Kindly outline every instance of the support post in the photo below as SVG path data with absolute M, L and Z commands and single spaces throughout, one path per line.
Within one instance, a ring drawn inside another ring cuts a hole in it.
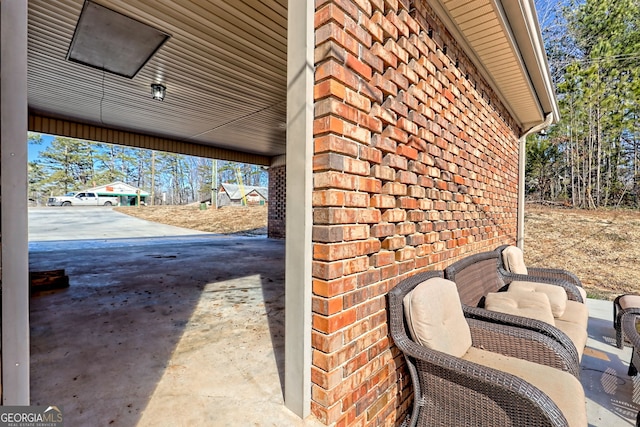
M 302 419 L 310 414 L 311 390 L 311 349 L 312 255 L 312 186 L 313 130 L 314 40 L 314 0 L 289 1 L 288 15 L 287 96 L 287 143 L 286 156 L 287 162 L 286 185 L 286 233 L 285 290 L 286 294 L 285 339 L 285 405 Z
M 27 148 L 27 123 L 28 119 L 27 96 L 27 0 L 1 0 L 0 5 L 0 169 L 1 218 L 0 223 L 1 239 L 2 295 L 2 404 L 7 405 L 30 405 L 29 378 L 29 290 L 28 267 Z

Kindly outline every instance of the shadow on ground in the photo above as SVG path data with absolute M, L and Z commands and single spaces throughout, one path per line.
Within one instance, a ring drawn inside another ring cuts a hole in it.
M 236 425 L 296 425 L 296 419 L 283 408 L 284 344 L 284 242 L 263 238 L 221 237 L 172 239 L 126 239 L 115 243 L 106 241 L 66 244 L 61 242 L 33 244 L 30 253 L 30 271 L 65 268 L 71 286 L 65 290 L 34 295 L 31 300 L 31 404 L 63 406 L 67 426 L 104 425 L 123 426 L 146 425 L 229 425 L 230 419 Z M 272 417 L 274 424 L 254 423 Z

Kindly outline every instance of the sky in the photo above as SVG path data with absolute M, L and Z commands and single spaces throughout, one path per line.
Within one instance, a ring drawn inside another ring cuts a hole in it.
M 54 138 L 52 135 L 42 134 L 42 144 L 37 145 L 35 144 L 28 144 L 28 160 L 29 162 L 33 161 L 37 159 L 40 152 L 46 150 L 46 149 Z

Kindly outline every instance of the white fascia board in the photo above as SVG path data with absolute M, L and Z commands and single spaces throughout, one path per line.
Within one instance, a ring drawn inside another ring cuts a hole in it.
M 520 37 L 526 37 L 527 43 L 523 46 L 519 39 L 519 43 L 523 52 L 530 47 L 532 51 L 532 55 L 525 55 L 526 64 L 542 105 L 543 109 L 546 114 L 552 113 L 554 123 L 559 120 L 559 109 L 553 84 L 545 48 L 534 2 L 533 0 L 521 0 L 515 1 L 507 0 L 503 2 L 509 9 L 519 5 L 520 13 L 515 16 L 523 19 L 523 26 L 515 27 L 522 31 Z

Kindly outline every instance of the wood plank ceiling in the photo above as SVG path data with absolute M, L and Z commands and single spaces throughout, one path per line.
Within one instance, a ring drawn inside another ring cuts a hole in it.
M 287 0 L 95 0 L 99 4 L 168 33 L 171 37 L 132 80 L 65 60 L 84 0 L 29 0 L 28 82 L 29 86 L 29 109 L 36 114 L 227 149 L 267 156 L 275 156 L 285 153 L 286 93 Z M 151 99 L 150 85 L 159 82 L 168 88 L 163 102 Z

